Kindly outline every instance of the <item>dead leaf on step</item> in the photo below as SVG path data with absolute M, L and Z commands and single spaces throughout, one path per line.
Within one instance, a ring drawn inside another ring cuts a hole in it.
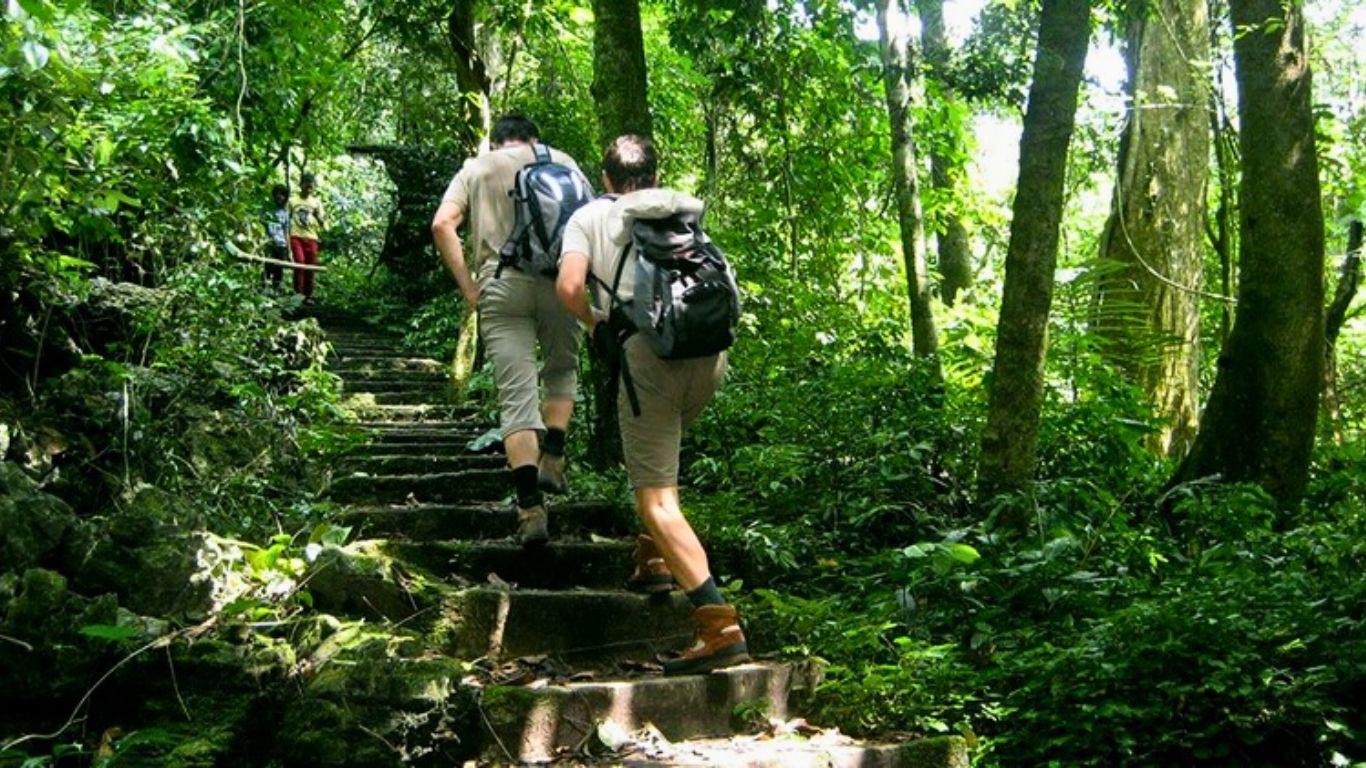
M 489 585 L 496 589 L 504 591 L 511 591 L 515 590 L 517 586 L 515 582 L 509 582 L 504 580 L 495 573 L 490 572 L 487 578 Z
M 419 506 L 420 503 L 414 493 L 410 492 L 405 498 L 404 505 L 411 507 Z
M 589 538 L 591 543 L 610 543 L 616 541 L 615 539 L 609 537 L 605 537 L 595 533 L 590 533 Z

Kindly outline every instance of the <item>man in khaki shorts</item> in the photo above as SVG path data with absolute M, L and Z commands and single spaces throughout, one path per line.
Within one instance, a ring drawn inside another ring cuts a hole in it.
M 639 333 L 625 341 L 626 366 L 638 397 L 639 414 L 634 414 L 623 389 L 618 404 L 624 455 L 638 513 L 650 535 L 639 537 L 632 586 L 651 591 L 667 591 L 675 578 L 695 606 L 696 633 L 692 644 L 665 661 L 665 674 L 698 674 L 749 659 L 735 608 L 725 602 L 711 575 L 707 555 L 680 507 L 678 486 L 680 444 L 683 433 L 718 389 L 726 368 L 726 354 L 669 361 L 656 356 Z M 557 288 L 561 300 L 587 327 L 600 352 L 616 343 L 603 308 L 611 306 L 605 285 L 612 286 L 635 219 L 660 219 L 676 212 L 701 212 L 702 202 L 687 195 L 658 187 L 658 157 L 650 139 L 626 134 L 609 144 L 603 160 L 603 183 L 609 194 L 576 210 L 565 229 Z M 620 297 L 633 296 L 635 254 L 628 251 L 616 294 Z M 590 272 L 598 282 L 594 304 L 590 307 L 586 285 Z
M 516 211 L 510 194 L 518 172 L 536 158 L 532 146 L 540 141 L 536 126 L 524 116 L 511 115 L 500 118 L 491 132 L 491 151 L 466 160 L 450 184 L 432 222 L 433 238 L 443 260 L 471 309 L 479 311 L 480 331 L 493 366 L 500 408 L 500 429 L 516 495 L 519 515 L 518 538 L 525 545 L 543 544 L 548 539 L 547 518 L 542 492 L 563 493 L 565 432 L 571 418 L 577 381 L 578 328 L 574 319 L 557 300 L 554 279 L 508 266 L 499 270 L 499 253 L 514 231 Z M 551 159 L 582 176 L 573 158 L 551 148 Z M 472 259 L 467 261 L 457 230 L 468 220 Z M 544 362 L 538 376 L 545 389 L 544 408 L 540 403 L 536 351 L 538 343 Z

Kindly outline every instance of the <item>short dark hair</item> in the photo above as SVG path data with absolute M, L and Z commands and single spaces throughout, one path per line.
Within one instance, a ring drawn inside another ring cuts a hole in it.
M 303 172 L 300 177 L 300 185 L 309 184 L 316 184 L 316 179 L 315 174 L 311 172 Z
M 289 192 L 287 185 L 277 183 L 272 187 L 271 192 L 272 197 L 281 194 L 288 196 Z
M 518 114 L 508 114 L 499 118 L 494 125 L 490 137 L 491 144 L 496 147 L 511 141 L 531 142 L 539 139 L 539 132 L 534 122 L 524 115 Z
M 603 170 L 617 192 L 627 192 L 655 186 L 657 182 L 658 157 L 654 142 L 648 137 L 632 134 L 624 134 L 613 140 L 606 148 L 603 159 Z

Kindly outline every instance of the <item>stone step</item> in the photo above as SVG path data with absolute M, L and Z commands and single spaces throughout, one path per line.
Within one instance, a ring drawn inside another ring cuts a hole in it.
M 437 423 L 476 417 L 479 411 L 474 407 L 469 405 L 439 404 L 388 404 L 348 403 L 347 407 L 354 412 L 358 420 L 364 423 Z
M 330 368 L 333 372 L 345 377 L 353 374 L 418 372 L 432 374 L 443 374 L 446 370 L 446 364 L 435 359 L 408 355 L 372 355 L 351 355 L 341 356 Z
M 341 376 L 345 389 L 349 392 L 369 392 L 414 390 L 434 392 L 444 394 L 453 388 L 448 377 L 438 374 L 417 372 L 401 374 L 374 374 L 362 372 L 352 376 Z
M 586 762 L 579 765 L 618 765 L 633 768 L 669 768 L 685 766 L 724 766 L 728 768 L 969 768 L 968 752 L 965 740 L 958 736 L 940 736 L 899 743 L 867 744 L 831 733 L 818 735 L 810 739 L 798 737 L 735 737 L 727 739 L 692 740 L 649 745 L 645 750 L 606 757 L 600 762 Z
M 734 713 L 739 706 L 765 712 L 770 717 L 787 718 L 788 700 L 796 678 L 790 665 L 756 662 L 701 675 L 645 678 L 636 680 L 574 683 L 539 687 L 490 687 L 484 690 L 481 704 L 483 735 L 480 751 L 482 758 L 495 763 L 544 762 L 573 753 L 593 736 L 599 722 L 610 720 L 629 733 L 651 724 L 669 741 L 731 735 L 740 724 L 734 721 Z
M 685 594 L 675 591 L 665 595 L 645 596 L 618 590 L 540 590 L 486 587 L 461 590 L 457 599 L 448 600 L 442 609 L 445 632 L 438 632 L 443 651 L 468 660 L 488 656 L 502 659 L 546 655 L 577 668 L 605 668 L 623 660 L 650 661 L 659 653 L 675 650 L 687 644 L 693 633 L 692 608 Z
M 401 405 L 417 406 L 454 404 L 457 394 L 453 389 L 446 387 L 419 387 L 378 390 L 356 390 L 344 386 L 343 405 L 354 410 L 358 408 L 368 409 L 374 406 Z
M 472 454 L 465 451 L 463 444 L 453 444 L 449 450 L 434 450 L 428 445 L 421 445 L 408 448 L 383 446 L 384 452 L 375 451 L 347 456 L 341 460 L 340 466 L 345 470 L 372 475 L 400 474 L 441 473 L 458 472 L 473 469 L 505 469 L 507 460 L 500 454 Z
M 389 551 L 393 543 L 380 540 L 360 540 L 341 548 L 326 548 L 310 566 L 307 586 L 319 610 L 347 617 L 402 624 L 426 633 L 433 651 L 464 659 L 512 660 L 521 657 L 549 656 L 561 667 L 577 669 L 615 669 L 620 663 L 650 661 L 659 653 L 685 646 L 693 632 L 692 606 L 681 591 L 647 597 L 620 590 L 541 590 L 514 588 L 504 583 L 488 586 L 455 586 L 442 581 L 419 567 L 394 558 Z
M 378 419 L 365 421 L 361 426 L 365 431 L 376 435 L 441 436 L 453 433 L 461 433 L 476 437 L 489 431 L 490 426 L 485 419 L 470 417 L 435 419 L 417 422 L 400 420 L 388 420 Z
M 511 504 L 419 504 L 421 505 L 363 506 L 346 509 L 340 514 L 343 523 L 357 528 L 359 537 L 400 537 L 416 541 L 432 541 L 456 539 L 493 539 L 513 536 L 517 526 L 516 513 Z M 554 528 L 562 535 L 586 535 L 592 533 L 607 536 L 627 536 L 636 529 L 631 510 L 603 502 L 575 502 L 551 505 Z
M 495 445 L 493 449 L 476 453 L 469 450 L 469 444 L 473 438 L 459 439 L 444 439 L 440 436 L 434 435 L 430 437 L 388 437 L 374 436 L 370 442 L 352 449 L 351 455 L 358 456 L 398 454 L 436 454 L 452 456 L 469 455 L 467 456 L 501 455 L 500 447 Z
M 386 553 L 402 562 L 410 563 L 439 576 L 453 576 L 470 583 L 486 583 L 492 574 L 521 588 L 561 590 L 578 587 L 601 589 L 623 588 L 633 569 L 632 557 L 634 540 L 582 541 L 557 539 L 530 551 L 511 541 L 477 541 L 435 542 L 389 541 L 384 548 Z M 550 522 L 552 536 L 562 536 L 558 523 L 563 511 L 552 511 Z
M 411 498 L 420 503 L 451 503 L 501 500 L 511 494 L 511 482 L 505 470 L 474 469 L 457 472 L 419 474 L 345 475 L 333 481 L 328 495 L 336 502 L 353 504 L 400 503 Z

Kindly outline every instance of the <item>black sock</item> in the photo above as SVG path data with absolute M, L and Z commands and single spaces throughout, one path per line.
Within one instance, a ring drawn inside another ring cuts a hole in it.
M 713 578 L 709 578 L 696 588 L 687 592 L 687 597 L 696 609 L 707 605 L 725 605 L 726 603 Z
M 542 449 L 543 453 L 555 457 L 562 457 L 564 454 L 564 450 L 566 434 L 564 429 L 552 428 L 547 428 L 542 445 Z
M 539 474 L 537 465 L 532 464 L 518 467 L 511 470 L 512 479 L 516 494 L 518 507 L 524 510 L 542 504 L 542 495 L 538 487 L 538 478 Z

